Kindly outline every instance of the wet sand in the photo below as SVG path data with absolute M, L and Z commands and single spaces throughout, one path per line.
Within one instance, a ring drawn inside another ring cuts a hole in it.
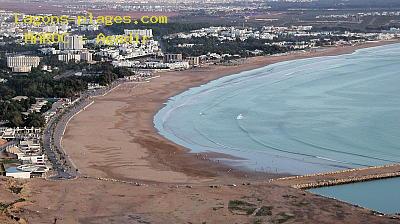
M 221 180 L 221 177 L 249 177 L 255 174 L 238 170 L 231 171 L 231 168 L 209 161 L 207 155 L 198 155 L 187 153 L 188 150 L 169 141 L 158 134 L 153 125 L 153 118 L 155 114 L 169 98 L 189 88 L 194 87 L 223 76 L 260 67 L 277 62 L 312 57 L 336 55 L 350 53 L 359 48 L 376 46 L 389 43 L 387 42 L 377 42 L 357 46 L 335 47 L 309 52 L 298 52 L 282 56 L 272 56 L 249 58 L 243 64 L 235 66 L 222 66 L 210 65 L 190 70 L 173 72 L 160 73 L 160 77 L 155 79 L 148 83 L 139 84 L 125 83 L 104 97 L 97 97 L 92 105 L 83 112 L 74 117 L 68 125 L 63 142 L 64 149 L 83 175 L 129 180 L 151 181 L 169 183 L 197 183 L 211 180 L 216 181 Z M 265 179 L 276 175 L 263 173 L 254 175 Z
M 180 72 L 162 73 L 161 77 L 145 84 L 125 84 L 103 97 L 96 98 L 94 104 L 73 118 L 69 124 L 63 143 L 66 151 L 77 166 L 82 174 L 87 176 L 112 178 L 131 181 L 138 180 L 142 185 L 86 178 L 64 181 L 54 181 L 39 179 L 17 181 L 22 189 L 21 194 L 11 194 L 6 184 L 0 185 L 0 202 L 12 201 L 23 197 L 26 201 L 14 205 L 4 213 L 0 213 L 0 223 L 11 223 L 43 223 L 80 223 L 84 224 L 109 223 L 255 223 L 400 223 L 398 220 L 377 216 L 368 210 L 285 186 L 280 186 L 266 181 L 272 174 L 245 172 L 208 161 L 204 155 L 198 156 L 191 154 L 185 149 L 170 142 L 158 135 L 153 126 L 153 116 L 168 98 L 191 87 L 225 75 L 263 66 L 280 61 L 313 56 L 331 55 L 353 52 L 358 47 L 345 47 L 318 52 L 276 57 L 261 57 L 249 59 L 244 65 L 231 67 L 213 66 Z M 252 213 L 263 209 L 263 213 L 257 215 L 243 213 L 243 210 L 235 208 L 234 203 L 249 203 L 245 211 Z M 18 222 L 8 218 L 10 214 L 22 219 Z M 6 183 L 13 180 L 0 178 L 0 182 Z

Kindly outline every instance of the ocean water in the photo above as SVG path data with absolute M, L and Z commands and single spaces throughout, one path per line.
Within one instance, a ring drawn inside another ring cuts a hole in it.
M 160 134 L 171 140 L 196 152 L 212 151 L 232 155 L 242 159 L 225 161 L 235 166 L 240 166 L 259 171 L 304 174 L 400 162 L 400 43 L 360 50 L 352 54 L 298 60 L 283 62 L 221 78 L 195 88 L 190 89 L 170 99 L 154 118 L 154 123 Z
M 387 214 L 394 214 L 400 212 L 400 191 L 397 189 L 400 185 L 400 178 L 392 178 L 394 179 L 389 179 L 374 181 L 342 185 L 335 186 L 331 187 L 327 187 L 309 190 L 310 192 L 328 197 L 333 198 L 353 204 L 357 204 L 357 205 Z

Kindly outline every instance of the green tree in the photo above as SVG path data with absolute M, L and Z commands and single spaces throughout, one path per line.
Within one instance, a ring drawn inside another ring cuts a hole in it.
M 17 112 L 19 111 L 15 111 L 13 112 L 9 114 L 8 113 L 7 120 L 9 121 L 9 125 L 13 127 L 18 127 L 23 126 L 24 123 L 23 120 L 21 113 Z
M 28 115 L 25 122 L 25 126 L 30 127 L 44 127 L 45 123 L 45 119 L 40 114 L 36 113 L 32 113 Z

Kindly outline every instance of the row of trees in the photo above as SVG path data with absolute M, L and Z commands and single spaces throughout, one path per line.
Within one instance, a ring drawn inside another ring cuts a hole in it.
M 27 111 L 30 107 L 30 106 L 36 102 L 35 98 L 31 97 L 27 99 L 23 99 L 19 101 L 13 100 L 4 100 L 0 101 L 0 120 L 8 121 L 7 125 L 13 127 L 19 127 L 23 126 L 32 127 L 43 127 L 45 123 L 44 119 L 40 113 L 31 113 L 27 116 L 23 115 L 22 112 Z M 52 105 L 46 105 L 42 112 L 48 109 Z
M 27 116 L 23 115 L 30 107 L 30 106 L 36 102 L 35 98 L 70 98 L 77 97 L 79 93 L 87 89 L 87 84 L 91 82 L 98 83 L 101 85 L 108 85 L 118 78 L 130 75 L 133 75 L 131 71 L 125 68 L 114 68 L 110 63 L 99 63 L 94 65 L 90 65 L 83 63 L 61 63 L 57 60 L 51 57 L 44 57 L 45 64 L 49 64 L 53 67 L 60 68 L 51 73 L 45 72 L 37 68 L 33 68 L 29 74 L 25 75 L 10 75 L 5 65 L 0 62 L 0 78 L 4 78 L 8 81 L 0 84 L 0 121 L 8 121 L 7 125 L 12 127 L 23 126 L 29 126 L 40 127 L 44 126 L 45 122 L 41 114 L 51 108 L 51 104 L 47 105 L 43 107 L 41 113 L 32 113 Z M 54 79 L 55 76 L 63 73 L 65 71 L 83 71 L 93 75 L 79 77 L 73 76 L 59 79 L 59 80 Z M 29 99 L 18 101 L 11 99 L 17 96 L 29 96 Z
M 132 75 L 131 71 L 125 68 L 115 68 L 108 63 L 103 63 L 94 65 L 86 66 L 86 73 L 91 73 L 94 75 L 78 77 L 75 76 L 63 78 L 59 80 L 54 80 L 54 74 L 41 71 L 41 70 L 33 68 L 31 73 L 24 75 L 2 76 L 7 78 L 7 83 L 0 83 L 0 100 L 7 100 L 19 95 L 26 96 L 30 96 L 40 98 L 64 98 L 73 97 L 77 95 L 81 92 L 87 89 L 87 84 L 90 82 L 100 83 L 102 85 L 107 85 L 109 84 L 118 78 L 126 76 Z M 79 70 L 81 65 L 76 65 Z
M 180 39 L 178 38 L 165 41 L 167 52 L 174 53 L 181 53 L 185 56 L 197 56 L 204 55 L 208 53 L 229 54 L 233 55 L 237 54 L 243 57 L 250 56 L 249 51 L 259 50 L 263 51 L 263 54 L 269 54 L 282 53 L 288 51 L 288 49 L 284 47 L 272 46 L 266 45 L 266 41 L 258 39 L 250 38 L 243 41 L 238 39 L 234 41 L 226 41 L 222 42 L 215 37 L 201 37 L 197 38 L 191 38 L 189 43 L 196 44 L 192 47 L 182 48 L 175 47 L 179 44 L 187 43 L 187 39 Z
M 3 84 L 0 84 L 0 99 L 9 99 L 18 95 L 27 96 L 48 98 L 57 97 L 73 97 L 77 92 L 82 91 L 86 88 L 87 84 L 82 80 L 73 77 L 64 79 L 59 81 L 54 80 L 52 74 L 44 73 L 36 69 L 34 69 L 29 75 L 25 76 L 13 76 L 9 77 L 7 82 Z
M 156 36 L 162 36 L 179 32 L 189 32 L 189 31 L 207 27 L 211 26 L 211 23 L 205 22 L 195 23 L 191 22 L 185 23 L 179 23 L 167 21 L 169 22 L 165 24 L 140 24 L 142 23 L 136 24 L 132 23 L 128 24 L 115 24 L 111 26 L 108 26 L 104 28 L 103 32 L 106 33 L 110 32 L 114 34 L 122 34 L 124 33 L 124 29 L 152 29 L 153 31 L 153 35 Z M 217 24 L 212 24 L 215 25 Z

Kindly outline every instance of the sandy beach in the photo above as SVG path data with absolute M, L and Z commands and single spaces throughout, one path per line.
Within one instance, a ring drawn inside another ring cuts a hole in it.
M 127 83 L 120 86 L 105 96 L 95 98 L 92 105 L 77 115 L 70 121 L 63 140 L 63 147 L 83 177 L 66 181 L 56 181 L 40 179 L 34 179 L 27 181 L 0 180 L 0 201 L 14 201 L 15 213 L 0 216 L 0 223 L 68 223 L 96 224 L 101 223 L 223 223 L 386 223 L 400 223 L 388 217 L 377 216 L 369 210 L 285 186 L 267 182 L 275 174 L 249 172 L 235 169 L 209 160 L 210 157 L 222 157 L 227 155 L 197 155 L 165 139 L 157 133 L 153 125 L 153 116 L 161 108 L 168 98 L 190 88 L 220 77 L 282 61 L 303 58 L 350 53 L 359 48 L 381 45 L 387 42 L 351 47 L 329 48 L 323 51 L 299 53 L 283 56 L 250 58 L 240 66 L 210 66 L 184 71 L 163 73 L 157 78 L 148 83 L 137 84 Z M 22 188 L 21 193 L 10 193 L 7 189 L 15 185 Z M 99 177 L 117 179 L 118 181 L 99 179 Z M 21 197 L 25 201 L 18 201 Z
M 308 52 L 298 52 L 282 56 L 272 56 L 249 58 L 243 64 L 236 66 L 222 66 L 210 65 L 186 71 L 160 73 L 160 77 L 155 79 L 148 83 L 137 84 L 127 83 L 122 85 L 104 97 L 97 97 L 92 105 L 83 112 L 74 117 L 68 125 L 63 142 L 63 146 L 70 158 L 77 166 L 81 174 L 89 176 L 112 178 L 124 180 L 137 180 L 170 183 L 195 183 L 220 179 L 221 175 L 225 177 L 230 168 L 209 161 L 207 158 L 217 155 L 197 155 L 191 154 L 185 149 L 165 139 L 156 132 L 153 123 L 153 118 L 156 113 L 170 97 L 188 89 L 229 74 L 233 74 L 278 62 L 310 57 L 326 56 L 350 53 L 359 48 L 376 46 L 389 43 L 387 42 L 378 42 L 355 46 L 351 46 L 332 48 L 327 48 L 323 50 Z M 245 177 L 254 176 L 252 173 L 240 171 L 230 171 L 228 176 Z M 259 174 L 255 176 L 264 178 L 275 176 L 270 174 Z

